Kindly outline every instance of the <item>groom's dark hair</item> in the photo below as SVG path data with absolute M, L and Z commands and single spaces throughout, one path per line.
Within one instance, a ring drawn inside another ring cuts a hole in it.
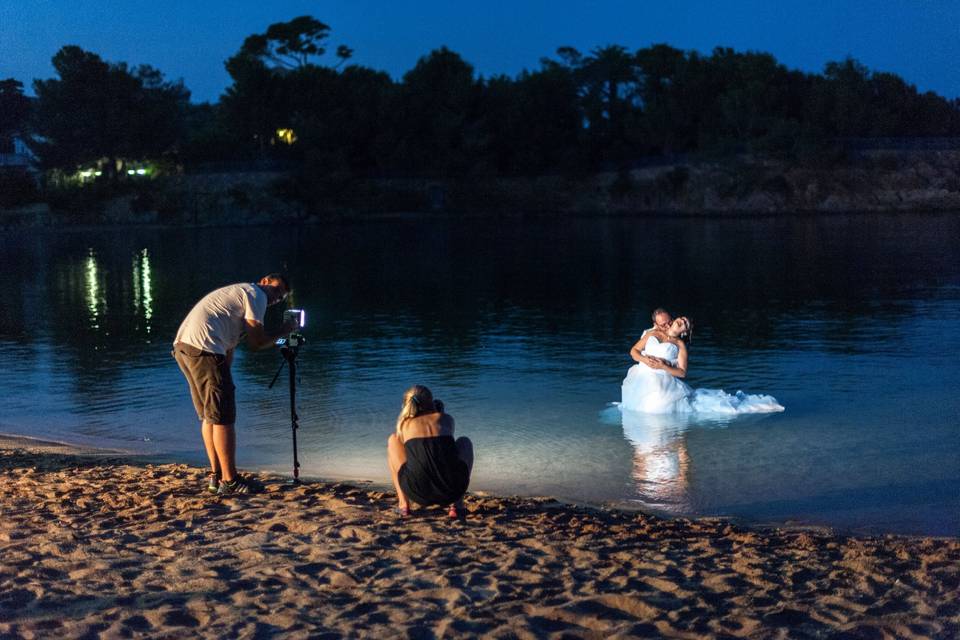
M 290 282 L 288 276 L 284 274 L 278 272 L 274 272 L 266 275 L 264 278 L 273 279 L 279 280 L 283 285 L 286 291 L 289 292 L 291 291 Z
M 656 320 L 657 316 L 663 314 L 670 315 L 666 309 L 658 307 L 652 312 L 651 317 L 652 322 L 656 325 Z

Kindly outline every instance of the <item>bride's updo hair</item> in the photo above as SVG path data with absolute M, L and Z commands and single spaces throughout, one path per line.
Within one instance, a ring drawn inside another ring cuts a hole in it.
M 402 425 L 406 420 L 423 414 L 431 413 L 438 410 L 431 391 L 426 386 L 420 385 L 414 385 L 404 393 L 402 407 L 398 417 L 396 426 L 398 433 Z

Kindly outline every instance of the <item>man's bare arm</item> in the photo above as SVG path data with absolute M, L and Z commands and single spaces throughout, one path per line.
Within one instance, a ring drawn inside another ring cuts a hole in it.
M 274 344 L 276 339 L 287 334 L 296 328 L 296 323 L 285 323 L 280 332 L 274 333 L 267 333 L 262 323 L 250 320 L 245 320 L 246 326 L 246 340 L 249 347 L 255 350 L 262 350 Z

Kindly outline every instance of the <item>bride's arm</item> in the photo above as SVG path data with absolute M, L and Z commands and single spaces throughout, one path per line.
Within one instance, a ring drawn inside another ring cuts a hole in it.
M 652 368 L 657 369 L 661 369 L 667 372 L 674 377 L 684 378 L 687 371 L 687 351 L 683 341 L 679 340 L 677 343 L 679 349 L 677 365 L 673 366 L 664 361 L 657 358 L 641 357 L 644 358 L 643 362 Z

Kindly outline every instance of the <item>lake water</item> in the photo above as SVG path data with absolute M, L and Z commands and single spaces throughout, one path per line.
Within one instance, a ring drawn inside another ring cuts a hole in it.
M 0 309 L 0 431 L 115 448 L 205 464 L 198 425 L 181 375 L 169 353 L 172 336 L 193 303 L 214 287 L 255 278 L 286 265 L 294 280 L 295 303 L 308 311 L 307 340 L 299 359 L 300 456 L 304 476 L 388 481 L 384 449 L 404 390 L 415 381 L 430 386 L 474 443 L 478 457 L 471 489 L 630 505 L 668 514 L 732 516 L 753 523 L 823 524 L 856 531 L 960 536 L 960 215 L 868 215 L 771 219 L 681 219 L 391 221 L 299 227 L 188 230 L 7 231 L 0 240 L 0 284 L 6 293 Z M 694 386 L 774 395 L 786 408 L 784 413 L 719 420 L 658 416 L 623 421 L 608 410 L 631 363 L 628 352 L 658 305 L 691 316 L 696 324 L 687 381 Z M 255 354 L 240 348 L 234 369 L 238 392 L 239 461 L 243 467 L 291 473 L 290 420 L 286 376 L 272 389 L 266 388 L 282 359 L 274 349 Z

